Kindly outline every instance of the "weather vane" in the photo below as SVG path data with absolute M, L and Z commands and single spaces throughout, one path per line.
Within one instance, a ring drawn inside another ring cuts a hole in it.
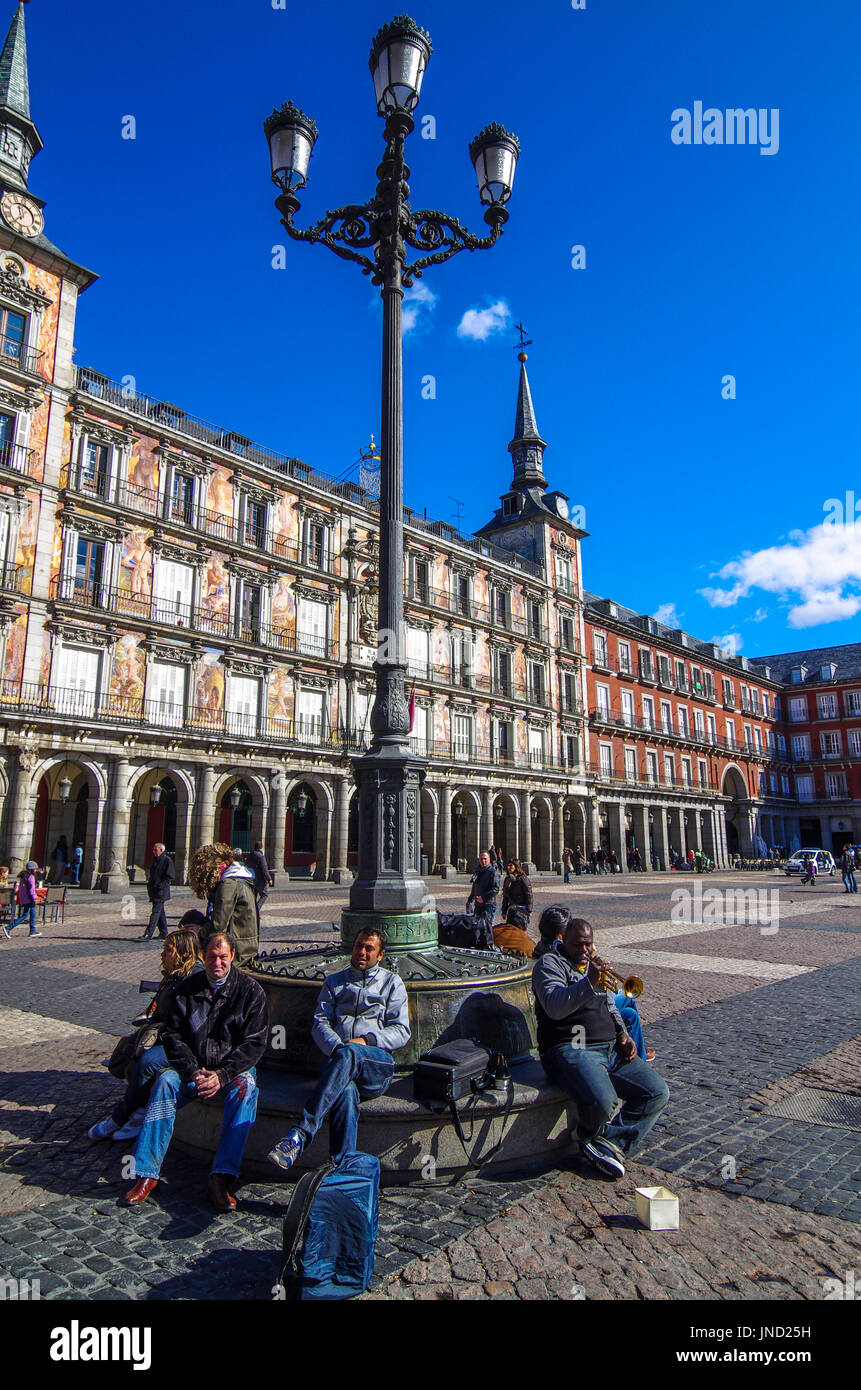
M 518 358 L 521 362 L 525 362 L 527 358 L 525 351 L 526 346 L 531 345 L 533 340 L 526 338 L 526 330 L 522 323 L 521 321 L 515 325 L 515 329 L 518 331 L 520 339 L 519 345 L 513 345 L 519 347 Z

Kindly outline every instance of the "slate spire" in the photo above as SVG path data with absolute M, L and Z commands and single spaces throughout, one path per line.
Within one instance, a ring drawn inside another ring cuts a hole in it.
M 42 149 L 43 143 L 30 114 L 29 86 L 24 4 L 21 0 L 13 17 L 0 56 L 0 180 L 6 186 L 26 188 L 30 162 L 33 156 Z
M 547 485 L 543 472 L 543 454 L 546 444 L 539 434 L 526 369 L 527 354 L 522 350 L 517 356 L 521 364 L 514 433 L 514 437 L 508 447 L 514 462 L 513 489 L 539 486 L 546 489 Z

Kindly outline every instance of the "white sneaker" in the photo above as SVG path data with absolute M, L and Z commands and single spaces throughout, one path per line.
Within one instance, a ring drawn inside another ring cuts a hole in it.
M 91 1140 L 100 1140 L 109 1138 L 114 1134 L 118 1127 L 116 1123 L 110 1116 L 102 1121 L 95 1124 L 88 1130 L 87 1135 Z
M 146 1108 L 138 1108 L 129 1118 L 121 1128 L 115 1130 L 111 1136 L 114 1141 L 119 1141 L 136 1138 L 142 1128 L 146 1113 Z

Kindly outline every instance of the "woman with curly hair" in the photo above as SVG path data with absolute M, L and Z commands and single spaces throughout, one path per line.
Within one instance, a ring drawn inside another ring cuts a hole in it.
M 181 928 L 167 935 L 161 954 L 162 981 L 146 1014 L 140 1033 L 142 1049 L 135 1058 L 126 1074 L 126 1091 L 109 1116 L 91 1127 L 87 1134 L 89 1138 L 122 1140 L 135 1138 L 142 1127 L 150 1089 L 157 1075 L 169 1066 L 165 1053 L 158 1039 L 160 1025 L 164 1023 L 178 985 L 189 975 L 203 968 L 203 957 L 196 930 Z
M 510 858 L 507 863 L 507 872 L 502 885 L 502 914 L 506 917 L 509 907 L 514 906 L 524 908 L 527 916 L 527 928 L 533 907 L 533 892 L 531 883 L 524 871 L 521 861 Z
M 207 902 L 206 914 L 211 926 L 200 934 L 207 937 L 215 931 L 231 933 L 237 939 L 237 965 L 247 964 L 258 952 L 258 925 L 253 874 L 236 861 L 232 849 L 222 842 L 199 847 L 191 856 L 188 871 L 189 882 L 196 895 Z

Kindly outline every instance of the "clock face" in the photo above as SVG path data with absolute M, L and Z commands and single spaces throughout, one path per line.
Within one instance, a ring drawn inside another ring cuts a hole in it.
M 556 502 L 556 509 L 559 516 L 563 519 L 567 520 L 569 517 L 569 506 L 563 497 L 557 497 Z
M 44 219 L 38 205 L 23 195 L 8 191 L 0 198 L 0 211 L 6 223 L 21 236 L 32 237 L 39 235 L 44 226 Z

